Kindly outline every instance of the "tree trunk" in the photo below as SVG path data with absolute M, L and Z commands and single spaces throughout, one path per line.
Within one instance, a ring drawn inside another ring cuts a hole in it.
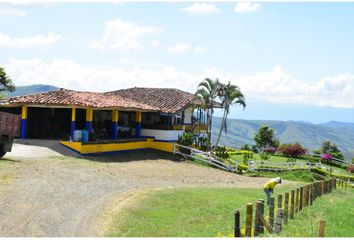
M 220 128 L 218 135 L 217 141 L 216 141 L 215 145 L 217 146 L 219 143 L 223 129 L 224 129 L 226 120 L 226 112 L 224 109 L 223 116 Z

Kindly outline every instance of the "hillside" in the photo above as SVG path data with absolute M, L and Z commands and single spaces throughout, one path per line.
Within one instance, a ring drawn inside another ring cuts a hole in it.
M 344 154 L 346 158 L 350 158 L 354 157 L 354 128 L 352 129 L 347 126 L 352 126 L 348 123 L 343 127 L 338 122 L 333 126 L 329 123 L 330 127 L 325 124 L 314 124 L 306 122 L 290 121 L 273 121 L 251 120 L 247 120 L 229 119 L 228 124 L 228 135 L 223 134 L 220 143 L 227 146 L 238 148 L 245 144 L 254 145 L 253 137 L 258 128 L 263 125 L 267 125 L 274 129 L 278 138 L 279 138 L 282 143 L 287 143 L 298 142 L 310 150 L 317 149 L 321 147 L 322 142 L 328 140 L 336 143 Z M 214 117 L 213 120 L 213 139 L 216 139 L 220 124 L 221 118 Z
M 36 85 L 20 86 L 16 87 L 16 91 L 12 92 L 6 92 L 5 95 L 7 97 L 19 96 L 24 95 L 36 93 L 49 91 L 56 90 L 59 88 L 51 85 L 46 85 L 38 84 Z

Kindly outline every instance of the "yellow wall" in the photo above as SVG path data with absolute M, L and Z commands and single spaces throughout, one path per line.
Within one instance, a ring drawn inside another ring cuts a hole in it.
M 86 108 L 86 121 L 88 122 L 92 122 L 93 120 L 93 109 L 92 108 L 88 108 L 87 110 Z
M 173 152 L 173 143 L 169 142 L 156 142 L 152 139 L 147 139 L 147 141 L 132 142 L 126 143 L 120 143 L 98 144 L 84 144 L 84 145 L 80 142 L 73 142 L 61 141 L 60 143 L 82 154 L 92 154 L 110 152 L 122 151 L 140 149 L 144 149 L 148 148 L 155 149 L 168 152 Z
M 22 106 L 22 110 L 21 119 L 27 119 L 28 111 L 28 110 L 27 106 Z

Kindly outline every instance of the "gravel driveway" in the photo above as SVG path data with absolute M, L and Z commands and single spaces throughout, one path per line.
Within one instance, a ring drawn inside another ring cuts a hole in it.
M 64 156 L 47 148 L 15 144 L 12 153 L 6 155 L 7 161 L 0 164 L 0 236 L 49 236 L 61 237 L 84 236 L 97 236 L 97 220 L 107 204 L 114 198 L 127 191 L 149 188 L 162 188 L 196 186 L 205 186 L 254 187 L 261 187 L 266 179 L 258 178 L 250 178 L 215 169 L 184 162 L 168 154 L 151 150 L 132 152 L 96 158 L 82 159 Z

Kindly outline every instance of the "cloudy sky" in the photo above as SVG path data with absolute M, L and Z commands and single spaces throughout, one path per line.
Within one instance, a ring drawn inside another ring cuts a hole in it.
M 194 92 L 198 83 L 206 77 L 217 78 L 225 82 L 230 81 L 239 86 L 245 95 L 248 105 L 245 112 L 235 106 L 232 110 L 231 117 L 249 119 L 301 120 L 315 122 L 325 122 L 331 120 L 354 122 L 354 3 L 166 3 L 126 3 L 108 0 L 104 3 L 96 3 L 92 1 L 53 1 L 44 3 L 39 0 L 18 1 L 0 0 L 0 65 L 4 67 L 16 85 L 48 84 L 71 89 L 93 91 L 105 91 L 136 86 L 147 87 L 173 87 Z

